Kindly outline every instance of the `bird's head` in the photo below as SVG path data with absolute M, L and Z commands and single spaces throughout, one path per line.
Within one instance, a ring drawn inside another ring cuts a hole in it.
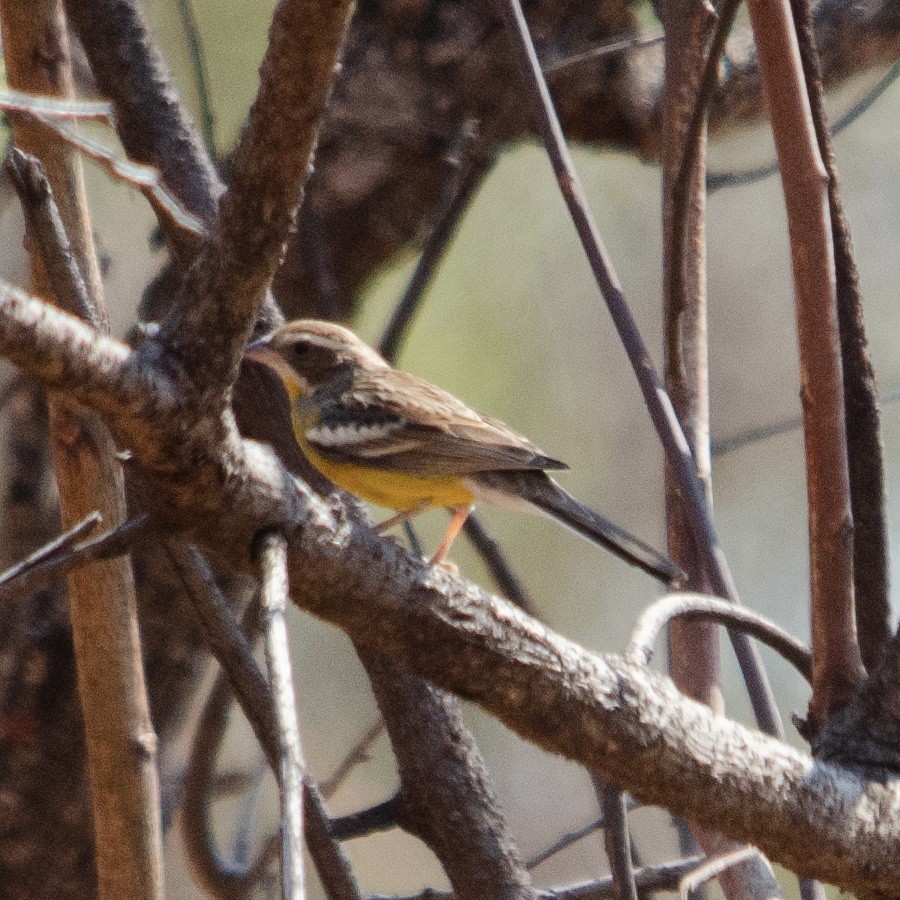
M 365 370 L 389 368 L 388 363 L 375 351 L 348 329 L 334 323 L 311 319 L 304 319 L 285 324 L 263 338 L 249 345 L 245 358 L 268 366 L 279 376 L 292 400 L 305 395 L 330 382 L 338 376 L 361 369 Z

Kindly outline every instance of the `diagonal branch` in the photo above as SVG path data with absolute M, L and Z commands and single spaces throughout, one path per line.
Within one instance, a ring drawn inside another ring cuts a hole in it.
M 692 453 L 671 401 L 661 381 L 626 300 L 619 281 L 598 230 L 572 159 L 542 71 L 519 0 L 499 0 L 499 5 L 543 139 L 544 145 L 589 263 L 635 374 L 650 416 L 684 505 L 686 517 L 713 591 L 737 603 L 737 590 L 720 543 Z M 732 639 L 757 718 L 764 730 L 777 735 L 782 731 L 770 686 L 757 653 L 745 637 L 736 634 Z
M 260 70 L 260 85 L 248 122 L 234 156 L 230 186 L 219 202 L 219 212 L 198 262 L 191 271 L 185 293 L 164 322 L 159 336 L 162 344 L 204 390 L 222 396 L 222 387 L 235 381 L 240 357 L 275 272 L 309 173 L 322 113 L 330 90 L 351 5 L 350 0 L 282 0 L 274 11 L 266 54 Z

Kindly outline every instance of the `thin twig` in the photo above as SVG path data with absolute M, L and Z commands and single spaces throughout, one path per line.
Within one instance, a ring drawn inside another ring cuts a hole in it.
M 604 817 L 600 816 L 578 829 L 565 833 L 552 844 L 529 859 L 526 863 L 526 867 L 530 870 L 540 865 L 548 859 L 577 842 L 603 828 L 605 823 Z M 638 804 L 633 798 L 627 797 L 628 810 L 637 808 Z
M 687 301 L 685 294 L 685 248 L 690 206 L 688 199 L 710 101 L 718 83 L 719 64 L 741 0 L 724 0 L 719 10 L 689 124 L 683 138 L 683 153 L 672 185 L 671 200 L 670 246 L 667 255 L 670 271 L 668 296 L 670 324 L 667 330 L 667 368 L 677 377 L 683 367 L 678 325 Z
M 872 107 L 875 103 L 900 76 L 900 61 L 894 63 L 870 90 L 829 128 L 830 137 L 835 137 L 852 124 Z M 744 170 L 716 172 L 709 173 L 706 180 L 707 190 L 710 194 L 720 189 L 744 186 L 755 183 L 776 174 L 780 169 L 776 160 L 768 164 Z
M 279 750 L 279 783 L 281 814 L 281 836 L 282 900 L 303 900 L 305 893 L 303 866 L 303 782 L 306 778 L 294 690 L 288 633 L 285 619 L 288 599 L 287 558 L 287 544 L 283 536 L 270 531 L 261 537 L 256 549 L 259 572 L 264 648 L 278 730 Z
M 499 0 L 499 5 L 539 122 L 545 146 L 564 198 L 593 272 L 636 376 L 651 418 L 683 498 L 689 523 L 717 593 L 737 602 L 737 590 L 726 561 L 686 439 L 629 307 L 594 220 L 568 148 L 546 84 L 519 0 Z M 755 648 L 740 634 L 732 638 L 757 720 L 764 731 L 780 736 L 783 732 L 772 693 Z
M 96 307 L 92 299 L 68 238 L 49 181 L 39 160 L 35 157 L 24 153 L 16 147 L 12 147 L 7 157 L 6 170 L 18 195 L 26 221 L 27 233 L 36 243 L 48 277 L 58 304 L 96 327 L 100 326 Z
M 469 516 L 464 526 L 464 533 L 488 570 L 499 592 L 512 602 L 532 615 L 536 615 L 537 608 L 529 595 L 527 589 L 507 559 L 500 545 L 486 529 L 478 515 L 474 514 Z
M 661 598 L 644 611 L 634 627 L 625 655 L 627 660 L 636 665 L 648 666 L 654 655 L 653 647 L 661 631 L 672 619 L 682 617 L 704 621 L 711 621 L 747 634 L 766 644 L 789 662 L 809 681 L 811 674 L 811 651 L 795 638 L 758 614 L 744 607 L 734 605 L 717 598 L 694 594 L 672 594 Z
M 747 846 L 707 859 L 682 878 L 678 886 L 680 900 L 689 900 L 690 894 L 696 891 L 701 885 L 710 880 L 717 877 L 728 868 L 738 865 L 755 856 L 759 856 L 768 867 L 769 864 L 756 848 L 751 846 Z
M 65 552 L 51 552 L 45 558 L 35 559 L 31 557 L 5 572 L 0 578 L 0 602 L 31 592 L 43 587 L 52 580 L 63 576 L 85 564 L 126 554 L 134 545 L 147 537 L 152 530 L 149 514 L 143 513 L 125 522 L 113 530 L 74 548 L 65 547 Z M 51 544 L 34 554 L 38 556 L 53 548 Z M 85 520 L 75 528 L 83 526 Z
M 0 574 L 0 589 L 29 571 L 38 565 L 46 563 L 66 554 L 77 541 L 86 534 L 92 531 L 102 523 L 102 517 L 98 511 L 93 511 L 80 522 L 31 554 L 25 559 Z
M 207 231 L 201 220 L 192 215 L 165 186 L 160 172 L 156 168 L 129 160 L 99 141 L 78 132 L 65 123 L 57 121 L 46 114 L 34 112 L 33 117 L 49 128 L 69 145 L 97 163 L 115 178 L 123 181 L 142 193 L 152 205 L 157 214 L 165 216 L 171 225 L 177 227 L 186 239 L 204 237 Z
M 662 33 L 647 35 L 613 39 L 605 41 L 588 51 L 563 57 L 542 63 L 542 68 L 545 75 L 552 76 L 567 69 L 608 57 L 620 53 L 655 45 L 664 42 L 666 36 Z
M 398 809 L 403 800 L 398 793 L 394 796 L 380 803 L 352 814 L 332 819 L 330 823 L 330 834 L 335 840 L 344 841 L 366 836 L 375 832 L 388 830 L 397 826 L 398 822 Z
M 64 99 L 11 90 L 1 90 L 0 95 L 0 109 L 9 112 L 19 112 L 56 118 L 101 121 L 111 125 L 113 108 L 108 102 Z
M 493 156 L 476 152 L 474 145 L 478 138 L 475 124 L 467 121 L 448 156 L 450 172 L 445 184 L 434 222 L 406 290 L 395 308 L 379 342 L 379 351 L 389 361 L 395 363 L 414 317 L 471 200 L 493 163 Z
M 319 783 L 319 790 L 324 800 L 329 800 L 339 789 L 355 768 L 362 763 L 369 761 L 372 748 L 376 741 L 385 733 L 385 723 L 383 718 L 379 716 L 360 737 L 329 777 Z
M 627 818 L 627 802 L 625 793 L 615 785 L 592 773 L 592 780 L 605 821 L 604 834 L 604 844 L 618 900 L 639 900 L 632 860 L 631 838 Z
M 206 60 L 199 27 L 191 0 L 177 0 L 177 5 L 188 44 L 200 111 L 201 127 L 207 151 L 214 162 L 218 161 L 215 130 L 215 118 L 212 105 L 209 79 Z

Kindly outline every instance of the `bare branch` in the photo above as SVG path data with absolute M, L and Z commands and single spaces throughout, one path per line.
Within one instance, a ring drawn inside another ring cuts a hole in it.
M 336 793 L 353 770 L 359 765 L 369 760 L 369 755 L 372 747 L 385 731 L 384 719 L 379 716 L 363 734 L 350 750 L 328 778 L 319 783 L 319 790 L 324 800 L 328 800 Z
M 28 557 L 4 572 L 0 576 L 0 589 L 42 564 L 55 560 L 66 555 L 73 544 L 77 542 L 82 536 L 98 527 L 102 520 L 99 512 L 93 511 L 80 522 L 33 553 Z
M 194 547 L 173 541 L 167 548 L 187 589 L 213 654 L 225 673 L 238 701 L 260 744 L 273 771 L 277 771 L 279 766 L 278 731 L 268 685 L 254 658 L 250 644 L 216 584 L 214 575 L 205 559 Z M 329 822 L 318 793 L 309 782 L 304 781 L 305 838 L 318 874 L 327 891 L 330 900 L 359 900 L 359 893 L 349 865 L 329 832 Z
M 360 644 L 355 646 L 372 684 L 372 689 L 386 722 L 401 780 L 401 800 L 395 810 L 398 825 L 423 840 L 438 857 L 460 900 L 480 900 L 489 895 L 515 900 L 534 900 L 534 892 L 506 822 L 483 759 L 472 736 L 463 721 L 459 702 L 407 671 L 391 658 Z M 455 827 L 446 828 L 449 819 Z
M 129 0 L 74 0 L 66 3 L 66 15 L 78 34 L 91 62 L 92 72 L 102 93 L 115 103 L 117 131 L 129 157 L 152 166 L 162 173 L 162 178 L 189 211 L 207 223 L 214 218 L 222 186 L 191 121 L 174 88 L 168 68 L 137 6 Z
M 330 833 L 335 840 L 344 841 L 366 836 L 375 832 L 388 830 L 397 826 L 398 822 L 398 813 L 402 798 L 398 794 L 387 800 L 365 809 L 339 818 L 332 819 L 330 825 Z
M 146 537 L 152 526 L 147 514 L 141 514 L 125 522 L 111 531 L 70 550 L 71 543 L 82 533 L 82 526 L 90 520 L 85 520 L 60 538 L 43 548 L 27 560 L 0 575 L 0 602 L 35 590 L 81 566 L 94 561 L 111 558 L 127 553 L 133 545 Z M 94 513 L 95 523 L 100 521 L 99 513 Z
M 768 866 L 768 864 L 755 847 L 745 846 L 708 859 L 680 880 L 678 888 L 681 900 L 689 900 L 690 895 L 694 892 L 705 882 L 718 877 L 729 868 L 740 865 L 754 856 L 760 857 L 762 862 Z
M 638 900 L 638 892 L 632 860 L 632 848 L 627 817 L 627 802 L 625 794 L 615 785 L 605 782 L 596 775 L 591 775 L 600 803 L 601 812 L 605 820 L 604 829 L 604 844 L 618 900 Z
M 306 767 L 302 754 L 287 630 L 285 618 L 288 592 L 286 542 L 282 536 L 270 531 L 259 539 L 256 550 L 259 573 L 264 645 L 272 699 L 278 730 L 279 764 L 278 776 L 281 812 L 281 879 L 283 900 L 302 900 L 306 896 L 303 869 L 303 783 L 306 779 Z
M 151 721 L 138 630 L 135 586 L 130 560 L 120 557 L 70 571 L 67 579 L 73 642 L 87 751 L 100 900 L 159 900 L 163 894 L 162 834 L 156 735 Z M 43 236 L 62 253 L 71 242 L 69 272 L 79 272 L 84 281 L 56 291 L 35 239 L 30 254 L 32 284 L 36 292 L 62 303 L 77 301 L 71 312 L 81 313 L 102 328 L 108 328 L 98 261 L 95 251 L 80 161 L 45 128 L 19 113 L 11 117 L 14 141 L 22 150 L 39 157 L 59 203 L 59 226 Z M 124 481 L 111 434 L 95 412 L 77 407 L 68 396 L 55 395 L 48 403 L 52 463 L 58 486 L 63 527 L 71 526 L 95 509 L 112 528 L 126 520 Z M 70 46 L 61 0 L 9 1 L 0 8 L 4 62 L 10 86 L 16 90 L 71 99 L 74 94 Z M 64 275 L 54 263 L 54 276 Z
M 642 613 L 635 626 L 625 654 L 626 659 L 636 665 L 648 665 L 653 658 L 653 646 L 664 627 L 675 618 L 683 618 L 714 622 L 729 628 L 739 630 L 765 643 L 786 659 L 809 681 L 811 677 L 811 654 L 809 648 L 792 636 L 758 614 L 744 607 L 733 605 L 716 598 L 694 594 L 672 594 L 658 600 Z
M 834 249 L 837 312 L 840 341 L 846 424 L 850 498 L 853 521 L 853 577 L 856 626 L 862 659 L 867 669 L 874 669 L 890 636 L 889 568 L 884 465 L 877 387 L 864 322 L 862 294 L 848 222 L 841 198 L 840 185 L 825 111 L 821 70 L 813 32 L 812 15 L 809 0 L 792 0 L 797 36 L 816 137 L 828 177 L 828 201 Z
M 350 8 L 350 0 L 334 0 L 326 5 L 308 0 L 281 0 L 274 13 L 267 51 L 260 70 L 260 87 L 239 145 L 234 154 L 231 184 L 219 203 L 219 211 L 203 253 L 191 271 L 185 297 L 173 309 L 161 328 L 160 341 L 170 354 L 183 365 L 199 386 L 221 395 L 223 385 L 234 382 L 243 348 L 253 327 L 279 260 L 308 175 L 322 113 L 330 88 Z
M 836 304 L 833 243 L 827 193 L 827 177 L 814 128 L 790 9 L 786 0 L 749 0 L 749 9 L 772 115 L 772 124 L 783 182 L 791 240 L 801 372 L 801 394 L 804 412 L 812 601 L 813 689 L 809 712 L 808 734 L 814 734 L 831 713 L 847 702 L 862 673 L 854 619 L 852 536 L 843 387 Z

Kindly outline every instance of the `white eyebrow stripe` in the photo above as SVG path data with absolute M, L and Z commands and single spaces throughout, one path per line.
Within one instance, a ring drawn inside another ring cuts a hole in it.
M 312 443 L 324 447 L 335 448 L 362 445 L 380 440 L 398 429 L 403 427 L 405 423 L 400 420 L 394 422 L 365 425 L 346 424 L 337 426 L 319 425 L 307 430 L 306 437 Z

